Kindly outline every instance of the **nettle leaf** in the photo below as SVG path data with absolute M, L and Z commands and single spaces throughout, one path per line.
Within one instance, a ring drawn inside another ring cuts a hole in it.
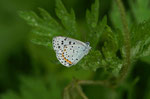
M 40 16 L 38 16 L 35 12 L 31 11 L 22 11 L 19 13 L 22 18 L 27 21 L 27 22 L 31 27 L 32 25 L 32 31 L 31 31 L 33 34 L 32 38 L 33 43 L 46 46 L 52 48 L 51 41 L 53 37 L 57 36 L 61 36 L 61 35 L 75 38 L 79 38 L 79 33 L 77 33 L 77 27 L 75 19 L 75 14 L 73 10 L 74 9 L 71 9 L 71 13 L 68 13 L 66 9 L 60 0 L 57 0 L 56 3 L 56 13 L 57 15 L 60 19 L 62 23 L 65 28 L 65 29 L 53 18 L 52 17 L 48 12 L 41 8 L 39 8 L 40 14 Z
M 105 16 L 100 23 L 99 21 L 98 23 L 99 19 L 99 0 L 95 0 L 95 2 L 93 5 L 92 3 L 91 10 L 92 11 L 88 10 L 86 12 L 86 20 L 89 31 L 87 34 L 87 37 L 90 41 L 93 48 L 95 48 L 97 45 L 99 41 L 99 39 L 103 31 L 105 26 L 106 26 L 107 22 L 107 17 Z
M 63 4 L 61 0 L 56 0 L 56 10 L 55 8 L 56 14 L 61 21 L 63 25 L 67 31 L 70 37 L 79 38 L 79 34 L 78 36 L 79 33 L 77 33 L 77 26 L 75 18 L 75 14 L 72 8 L 70 12 L 70 13 L 67 11 Z
M 101 51 L 96 50 L 95 52 L 95 50 L 91 50 L 88 54 L 88 55 L 83 58 L 78 64 L 78 68 L 82 68 L 86 70 L 91 70 L 96 71 L 96 69 L 103 66 L 103 61 L 102 56 L 100 52 Z
M 48 46 L 46 47 L 51 47 L 51 40 L 54 36 L 61 35 L 61 33 L 65 33 L 63 28 L 47 13 L 49 12 L 47 12 L 43 9 L 39 8 L 40 12 L 40 14 L 42 17 L 42 18 L 38 16 L 35 12 L 31 11 L 22 11 L 19 13 L 22 18 L 27 21 L 27 22 L 31 27 L 32 25 L 32 30 L 31 32 L 35 35 L 32 38 L 34 39 L 32 40 L 33 42 L 34 43 L 41 45 Z
M 99 16 L 99 0 L 95 0 L 95 2 L 96 3 L 92 4 L 91 9 L 91 11 L 87 10 L 86 15 L 87 25 L 88 23 L 89 28 L 93 28 L 92 29 L 96 27 L 98 22 Z
M 39 45 L 42 45 L 47 47 L 52 48 L 52 45 L 50 37 L 38 35 L 32 34 L 32 41 L 31 39 L 32 43 Z M 32 30 L 32 32 L 33 32 L 33 31 Z
M 134 19 L 137 20 L 135 21 L 139 23 L 145 21 L 143 20 L 148 20 L 150 17 L 150 13 L 149 9 L 150 11 L 150 6 L 149 5 L 150 1 L 148 0 L 129 0 L 129 4 L 131 8 L 133 15 L 134 13 Z
M 86 36 L 87 36 L 87 38 L 91 44 L 92 48 L 88 55 L 87 55 L 77 64 L 79 68 L 82 68 L 86 70 L 91 70 L 96 71 L 98 67 L 99 68 L 102 67 L 109 71 L 110 71 L 115 75 L 117 75 L 122 65 L 122 60 L 117 56 L 118 50 L 121 54 L 122 43 L 122 39 L 121 32 L 113 33 L 113 32 L 110 27 L 107 26 L 107 19 L 106 15 L 100 22 L 99 19 L 99 0 L 95 0 L 95 3 L 91 6 L 91 10 L 87 10 L 86 14 L 86 18 L 87 24 L 89 31 Z M 28 24 L 33 27 L 31 33 L 32 31 L 32 42 L 41 45 L 43 45 L 52 49 L 52 38 L 55 36 L 61 36 L 61 35 L 74 38 L 80 39 L 81 35 L 77 30 L 77 24 L 75 18 L 75 14 L 72 8 L 70 14 L 66 9 L 61 0 L 56 0 L 56 14 L 61 21 L 63 27 L 44 10 L 40 8 L 39 7 L 40 15 L 38 15 L 32 11 L 28 12 L 20 12 L 20 16 L 27 21 Z M 98 50 L 100 42 L 101 43 L 103 43 L 100 50 Z
M 112 2 L 112 7 L 110 15 L 111 20 L 113 25 L 117 28 L 121 29 L 122 30 L 123 29 L 121 21 L 121 19 L 120 15 L 119 10 L 116 3 L 114 2 Z
M 102 37 L 102 41 L 104 42 L 104 46 L 102 50 L 106 50 L 104 51 L 103 52 L 104 56 L 105 56 L 108 57 L 106 56 L 110 57 L 111 56 L 112 57 L 116 55 L 115 53 L 117 52 L 118 48 L 118 43 L 116 35 L 114 34 L 109 26 L 108 25 L 105 29 L 105 30 Z
M 122 39 L 123 37 L 120 31 L 118 31 L 115 33 L 113 32 L 109 26 L 106 26 L 105 30 L 104 28 L 104 33 L 102 34 L 100 42 L 101 44 L 100 43 L 101 47 L 100 50 L 96 50 L 92 49 L 87 56 L 85 56 L 78 64 L 79 69 L 80 67 L 86 70 L 91 70 L 96 71 L 98 67 L 99 68 L 103 68 L 111 73 L 115 76 L 119 76 L 118 75 L 123 63 L 123 61 L 122 56 L 123 58 L 122 51 L 123 39 Z M 116 55 L 119 53 L 121 55 Z
M 102 50 L 103 58 L 105 62 L 105 64 L 103 64 L 107 70 L 114 74 L 116 76 L 118 76 L 120 70 L 122 66 L 122 59 L 119 57 L 122 57 L 122 53 L 121 51 L 123 50 L 121 50 L 123 42 L 121 39 L 122 38 L 122 34 L 120 32 L 114 33 L 111 29 L 111 28 L 107 26 L 105 29 L 105 32 L 103 33 L 101 41 L 103 44 Z M 116 54 L 119 52 L 120 54 L 120 56 Z
M 150 21 L 145 22 L 144 20 L 144 22 L 139 24 L 140 25 L 136 25 L 132 28 L 131 33 L 131 48 L 132 46 L 131 51 L 131 59 L 135 60 L 135 59 L 150 55 L 150 27 L 149 29 L 150 25 Z

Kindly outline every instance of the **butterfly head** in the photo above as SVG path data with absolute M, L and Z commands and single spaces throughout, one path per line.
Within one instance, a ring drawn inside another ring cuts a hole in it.
M 85 44 L 86 44 L 88 49 L 91 49 L 90 44 L 89 42 L 85 42 Z
M 85 42 L 86 45 L 89 46 L 90 46 L 90 43 L 89 42 Z

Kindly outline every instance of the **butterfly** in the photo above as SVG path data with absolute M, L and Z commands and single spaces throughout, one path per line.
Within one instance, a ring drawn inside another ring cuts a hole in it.
M 78 63 L 84 56 L 88 54 L 88 53 L 91 48 L 89 42 L 84 43 L 84 42 L 74 39 L 68 37 L 58 36 L 56 37 L 54 37 L 52 41 L 53 45 L 53 49 L 55 50 L 57 59 L 58 59 L 61 64 L 67 67 L 70 67 Z

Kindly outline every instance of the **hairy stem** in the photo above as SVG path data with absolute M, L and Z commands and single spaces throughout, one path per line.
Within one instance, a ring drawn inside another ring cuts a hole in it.
M 78 89 L 77 90 L 80 95 L 83 99 L 88 99 L 88 98 L 84 93 L 82 90 L 82 87 L 80 86 L 85 85 L 100 85 L 108 87 L 110 86 L 108 85 L 107 81 L 99 81 L 85 80 L 77 80 L 75 81 L 74 81 L 64 88 L 63 99 L 70 99 L 69 90 L 71 88 L 75 85 L 77 85 L 74 87 Z
M 70 99 L 69 90 L 69 89 L 71 86 L 71 84 L 70 84 L 64 88 L 63 95 L 63 99 Z
M 121 80 L 125 79 L 126 76 L 128 71 L 128 67 L 130 66 L 130 36 L 127 22 L 126 17 L 125 9 L 121 0 L 116 0 L 116 2 L 118 6 L 121 18 L 123 27 L 124 42 L 125 52 L 124 63 L 122 68 L 120 72 L 120 75 L 119 80 Z
M 82 80 L 78 81 L 78 84 L 83 85 L 106 85 L 106 81 L 98 81 L 86 80 Z
M 77 90 L 83 99 L 88 99 L 88 98 L 84 93 L 82 90 L 82 89 L 80 85 L 76 85 Z

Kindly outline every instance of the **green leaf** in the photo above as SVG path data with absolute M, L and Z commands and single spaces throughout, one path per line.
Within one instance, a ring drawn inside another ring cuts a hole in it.
M 86 70 L 91 70 L 96 71 L 96 69 L 102 67 L 114 74 L 116 75 L 119 71 L 122 65 L 122 61 L 117 55 L 118 50 L 122 55 L 122 51 L 121 49 L 123 44 L 122 43 L 122 35 L 120 31 L 114 34 L 110 27 L 107 26 L 107 19 L 106 15 L 100 22 L 99 19 L 99 0 L 95 0 L 95 3 L 91 6 L 91 10 L 87 10 L 86 14 L 86 18 L 87 24 L 89 31 L 86 36 L 90 43 L 91 43 L 92 49 L 89 54 L 82 59 L 78 64 L 78 68 L 82 68 Z M 77 23 L 76 25 L 74 10 L 73 12 L 72 8 L 70 14 L 66 9 L 61 0 L 56 0 L 56 13 L 58 17 L 61 21 L 65 29 L 63 29 L 59 23 L 54 19 L 44 10 L 40 8 L 39 7 L 40 12 L 40 16 L 39 16 L 35 13 L 31 11 L 29 12 L 22 12 L 21 11 L 20 16 L 27 21 L 27 23 L 33 27 L 31 33 L 32 31 L 32 42 L 39 45 L 43 45 L 52 49 L 52 38 L 57 35 L 60 36 L 60 35 L 67 36 L 74 38 L 80 39 L 81 35 L 82 34 L 77 33 Z M 101 44 L 100 46 L 98 45 L 102 43 L 103 43 L 101 47 Z M 101 48 L 98 51 L 97 48 Z
M 119 32 L 114 33 L 111 29 L 111 28 L 107 26 L 105 29 L 105 31 L 102 36 L 101 42 L 103 42 L 102 52 L 104 60 L 105 60 L 105 64 L 104 64 L 106 69 L 110 72 L 117 76 L 118 76 L 120 70 L 122 66 L 122 59 L 120 59 L 118 55 L 117 56 L 117 52 L 120 52 L 121 56 L 120 57 L 122 57 L 122 51 L 121 53 L 122 49 L 121 51 L 123 41 L 120 40 L 122 37 L 121 33 Z
M 78 36 L 80 35 L 77 35 L 77 25 L 75 19 L 75 14 L 72 8 L 70 12 L 70 13 L 67 11 L 63 4 L 61 0 L 56 0 L 56 10 L 55 8 L 56 14 L 61 21 L 63 25 L 67 31 L 68 36 L 74 37 L 74 38 L 78 37 L 79 38 Z
M 92 4 L 91 9 L 91 11 L 87 10 L 86 15 L 87 25 L 88 23 L 89 28 L 93 28 L 92 29 L 96 27 L 98 23 L 99 15 L 99 0 L 95 0 L 95 2 L 96 3 Z
M 131 51 L 131 59 L 134 59 L 132 60 L 143 57 L 150 55 L 150 27 L 149 29 L 150 25 L 150 21 L 144 21 L 144 22 L 134 26 L 131 31 L 131 48 L 132 46 Z
M 105 57 L 111 57 L 115 56 L 118 49 L 119 49 L 117 37 L 116 38 L 115 32 L 114 34 L 109 26 L 108 25 L 105 29 L 105 30 L 102 37 L 102 41 L 104 42 L 104 46 L 102 50 L 103 50 L 103 53 Z
M 94 28 L 92 34 L 93 32 L 92 36 L 93 35 L 91 38 L 91 42 L 93 46 L 93 48 L 97 47 L 98 44 L 100 40 L 101 35 L 104 33 L 105 28 L 107 25 L 107 18 L 105 15 L 103 19 L 102 20 L 102 22 L 101 20 L 95 29 Z
M 144 21 L 144 20 L 148 20 L 150 17 L 150 13 L 149 9 L 150 11 L 150 6 L 149 5 L 150 1 L 148 0 L 129 0 L 129 4 L 131 8 L 132 12 L 134 15 L 134 20 L 136 20 L 136 22 L 140 23 Z
M 31 11 L 22 11 L 18 14 L 25 20 L 26 20 L 29 25 L 32 26 L 32 30 L 31 32 L 35 35 L 32 38 L 33 43 L 46 46 L 49 47 L 53 48 L 52 47 L 51 45 L 52 39 L 53 37 L 58 35 L 62 35 L 60 34 L 65 32 L 64 31 L 62 27 L 47 13 L 49 12 L 47 12 L 43 9 L 39 8 L 41 16 L 42 16 L 42 18 L 38 16 L 35 12 Z
M 114 75 L 112 76 L 118 76 L 123 63 L 122 54 L 122 47 L 123 41 L 122 39 L 123 37 L 120 31 L 117 31 L 114 33 L 109 26 L 106 26 L 104 29 L 104 31 L 102 35 L 101 34 L 101 38 L 100 42 L 102 43 L 100 48 L 100 52 L 99 50 L 96 50 L 92 49 L 87 56 L 84 57 L 77 65 L 78 68 L 81 68 L 85 70 L 91 70 L 95 71 L 99 68 L 103 68 L 110 73 Z M 120 52 L 121 56 L 118 56 L 117 53 Z
M 111 11 L 110 16 L 112 23 L 115 27 L 116 28 L 118 28 L 122 30 L 123 29 L 121 21 L 121 19 L 118 7 L 117 8 L 116 2 L 112 2 L 112 7 Z
M 93 5 L 92 3 L 91 10 L 87 10 L 86 13 L 86 20 L 89 31 L 87 34 L 87 37 L 90 41 L 93 48 L 95 48 L 99 42 L 100 37 L 103 32 L 104 29 L 107 23 L 107 19 L 106 15 L 102 20 L 103 21 L 98 22 L 99 20 L 99 0 L 95 0 L 95 2 Z
M 96 71 L 96 69 L 104 65 L 101 64 L 103 63 L 102 56 L 100 52 L 101 51 L 96 50 L 98 51 L 91 50 L 87 56 L 86 56 L 79 62 L 77 67 L 80 68 L 84 69 L 85 70 L 91 70 Z

